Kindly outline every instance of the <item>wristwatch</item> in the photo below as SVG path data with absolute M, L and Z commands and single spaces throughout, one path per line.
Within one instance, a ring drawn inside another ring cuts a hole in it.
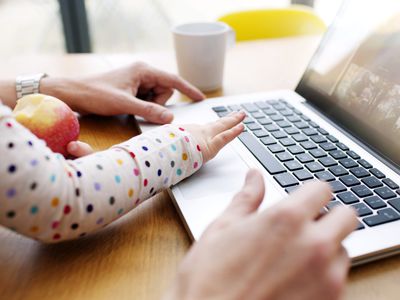
M 16 79 L 16 89 L 17 99 L 19 99 L 24 96 L 27 95 L 32 94 L 39 93 L 40 87 L 40 80 L 43 78 L 49 76 L 45 73 L 40 73 L 36 74 L 26 75 L 17 76 Z

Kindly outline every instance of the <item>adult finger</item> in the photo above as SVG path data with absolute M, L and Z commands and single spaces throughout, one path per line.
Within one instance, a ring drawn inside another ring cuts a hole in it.
M 210 147 L 216 155 L 217 151 L 218 152 L 225 146 L 233 140 L 243 132 L 244 126 L 241 122 L 235 126 L 219 134 L 213 138 L 211 139 L 211 143 L 212 147 Z
M 343 293 L 346 280 L 350 266 L 350 260 L 346 251 L 343 247 L 342 247 L 338 255 L 334 259 L 331 264 L 331 266 L 328 270 L 328 276 L 331 282 L 330 289 L 329 293 L 331 294 L 329 298 L 332 299 L 339 299 Z
M 261 203 L 263 199 L 265 192 L 265 186 L 263 177 L 259 171 L 255 169 L 250 169 L 247 173 L 244 185 L 240 191 L 233 197 L 232 201 L 228 207 L 225 211 L 225 214 L 235 215 L 236 217 L 240 217 L 251 213 L 257 210 Z
M 243 121 L 246 116 L 245 112 L 241 111 L 237 112 L 233 112 L 230 114 L 216 121 L 209 123 L 208 126 L 211 131 L 212 135 L 215 136 L 233 127 Z
M 165 107 L 156 103 L 141 100 L 132 96 L 129 100 L 120 104 L 126 106 L 122 110 L 127 112 L 127 113 L 143 117 L 145 119 L 150 122 L 158 124 L 167 124 L 172 122 L 173 118 L 173 114 Z
M 205 99 L 205 95 L 196 87 L 187 81 L 180 77 L 179 76 L 162 71 L 158 71 L 157 78 L 157 83 L 161 86 L 167 87 L 171 88 L 176 89 L 191 99 L 195 101 L 200 101 Z
M 321 209 L 329 202 L 332 197 L 332 193 L 330 188 L 328 184 L 324 182 L 317 181 L 313 181 L 305 184 L 305 185 L 297 189 L 286 199 L 277 204 L 282 207 L 286 206 L 293 207 L 293 205 L 296 205 L 296 213 L 303 218 L 307 219 L 315 219 L 320 213 Z M 269 210 L 265 210 L 262 214 L 269 215 Z
M 67 146 L 67 150 L 69 154 L 75 157 L 80 157 L 88 155 L 93 153 L 94 151 L 90 145 L 86 143 L 78 141 L 71 141 Z
M 344 206 L 338 206 L 333 209 L 328 213 L 318 220 L 317 224 L 318 228 L 321 232 L 325 232 L 326 234 L 331 236 L 338 244 L 344 239 L 351 233 L 355 230 L 358 223 L 357 217 L 354 209 Z
M 173 90 L 168 88 L 159 89 L 155 88 L 154 91 L 156 95 L 151 101 L 159 104 L 163 105 L 170 99 L 173 94 Z

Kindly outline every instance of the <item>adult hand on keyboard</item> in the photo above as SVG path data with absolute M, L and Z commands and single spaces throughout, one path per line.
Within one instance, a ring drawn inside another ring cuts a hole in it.
M 209 227 L 201 238 L 192 248 L 181 265 L 176 282 L 167 297 L 173 299 L 330 299 L 337 299 L 341 296 L 349 266 L 349 259 L 340 242 L 356 228 L 357 220 L 354 211 L 346 207 L 337 207 L 319 219 L 320 210 L 331 200 L 331 192 L 327 184 L 316 182 L 307 184 L 273 207 L 256 214 L 264 196 L 264 183 L 261 175 L 253 170 L 248 173 L 244 187 L 234 198 L 231 204 L 219 218 Z
M 204 163 L 212 159 L 224 146 L 230 142 L 240 134 L 243 130 L 245 126 L 241 123 L 247 115 L 243 112 L 234 112 L 214 122 L 203 125 L 193 124 L 182 126 L 187 130 L 194 136 L 197 142 L 200 146 L 202 150 L 203 159 Z

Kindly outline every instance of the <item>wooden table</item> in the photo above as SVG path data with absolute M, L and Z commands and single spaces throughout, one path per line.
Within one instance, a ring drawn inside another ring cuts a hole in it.
M 190 241 L 175 210 L 167 193 L 160 193 L 120 220 L 98 233 L 81 240 L 55 245 L 44 245 L 0 228 L 0 298 L 9 300 L 14 299 L 119 299 L 159 299 L 173 278 L 179 262 L 190 246 Z M 267 41 L 242 43 L 230 51 L 227 58 L 224 89 L 209 96 L 229 95 L 283 88 L 294 88 L 306 66 L 319 40 L 318 36 Z M 45 71 L 52 75 L 66 76 L 83 75 L 104 71 L 137 60 L 143 60 L 157 67 L 174 72 L 176 68 L 172 52 L 132 55 L 87 55 L 18 57 L 1 59 L 0 77 L 9 78 L 21 73 Z M 400 257 L 395 257 L 353 269 L 351 273 L 345 299 L 398 299 L 398 283 L 400 279 Z M 91 117 L 82 118 L 81 139 L 90 143 L 97 149 L 103 149 L 137 134 L 134 118 L 122 116 L 117 118 Z M 180 99 L 180 95 L 176 94 L 173 98 Z

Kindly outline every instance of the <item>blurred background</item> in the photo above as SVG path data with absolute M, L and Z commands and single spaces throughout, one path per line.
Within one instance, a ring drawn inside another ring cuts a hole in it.
M 282 0 L 0 0 L 0 35 L 2 39 L 0 50 L 0 55 L 4 57 L 16 55 L 33 54 L 60 54 L 68 52 L 127 53 L 172 49 L 172 39 L 169 31 L 172 26 L 182 22 L 195 21 L 215 20 L 220 16 L 228 12 L 245 9 L 258 8 L 284 7 L 297 2 L 313 6 L 318 15 L 329 25 L 340 7 L 342 0 L 300 0 L 296 1 Z

